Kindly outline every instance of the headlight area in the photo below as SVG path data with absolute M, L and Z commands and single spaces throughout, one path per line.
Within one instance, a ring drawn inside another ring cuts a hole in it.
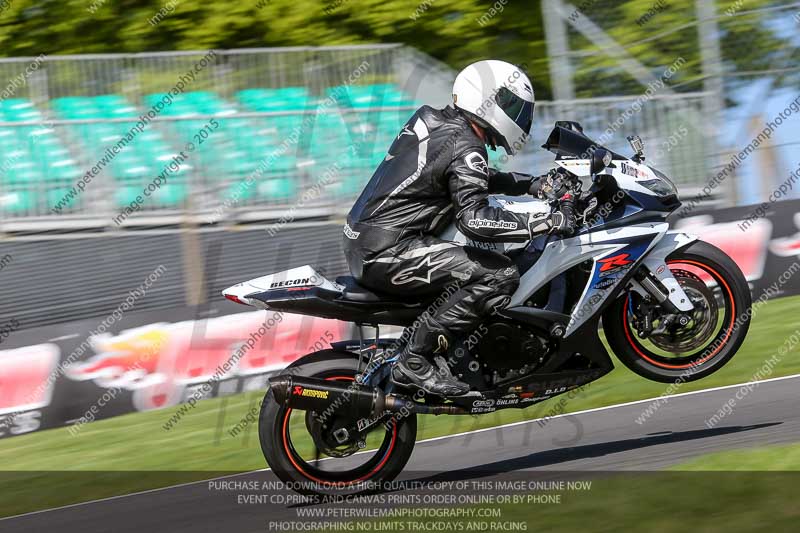
M 677 194 L 674 186 L 670 183 L 660 179 L 653 179 L 651 180 L 637 181 L 637 184 L 646 188 L 661 197 L 671 196 Z
M 655 180 L 650 180 L 650 182 L 656 182 L 660 181 L 662 185 L 656 185 L 656 187 L 660 187 L 663 191 L 665 187 L 668 192 L 664 193 L 660 192 L 656 189 L 642 183 L 643 185 L 651 190 L 657 194 L 661 194 L 666 196 L 673 195 L 677 196 L 678 191 L 676 185 L 662 172 L 652 167 L 648 167 L 656 176 L 659 179 Z

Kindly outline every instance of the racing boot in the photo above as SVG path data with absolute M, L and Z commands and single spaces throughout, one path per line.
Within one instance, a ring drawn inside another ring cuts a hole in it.
M 453 376 L 443 357 L 439 356 L 433 358 L 435 367 L 424 354 L 435 343 L 436 349 L 434 353 L 446 353 L 449 341 L 442 328 L 434 328 L 432 319 L 422 320 L 420 326 L 414 332 L 408 343 L 397 355 L 397 361 L 392 371 L 393 380 L 400 384 L 412 385 L 432 394 L 442 396 L 459 396 L 468 392 L 470 387 Z

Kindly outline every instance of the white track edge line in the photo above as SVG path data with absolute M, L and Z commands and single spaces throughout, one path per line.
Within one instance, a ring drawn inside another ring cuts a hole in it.
M 747 382 L 704 389 L 671 395 L 656 397 L 589 409 L 516 422 L 454 434 L 435 437 L 417 441 L 416 444 L 419 444 L 484 432 L 522 425 L 544 420 L 549 420 L 608 410 L 634 405 L 662 400 L 663 401 L 668 401 L 673 398 L 688 396 L 699 394 L 740 387 L 752 383 L 758 384 L 800 378 L 800 374 L 792 374 L 794 375 L 784 376 L 762 380 L 754 382 Z

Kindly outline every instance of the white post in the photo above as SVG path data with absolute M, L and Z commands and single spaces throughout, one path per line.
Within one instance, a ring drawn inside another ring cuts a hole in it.
M 555 100 L 571 100 L 575 98 L 572 74 L 572 70 L 569 58 L 569 46 L 565 22 L 559 14 L 559 10 L 563 9 L 561 0 L 548 0 L 542 2 L 543 18 L 549 62 L 550 77 L 552 93 Z
M 714 0 L 696 0 L 696 12 L 698 20 L 698 37 L 700 46 L 701 62 L 703 77 L 704 91 L 708 94 L 704 99 L 704 120 L 711 131 L 720 132 L 719 125 L 722 111 L 724 107 L 723 102 L 724 94 L 722 60 L 719 41 L 720 37 L 717 21 L 717 13 Z M 725 196 L 724 200 L 731 204 L 735 204 L 737 196 L 736 191 L 736 182 L 724 188 Z M 723 159 L 712 153 L 711 167 L 715 168 Z

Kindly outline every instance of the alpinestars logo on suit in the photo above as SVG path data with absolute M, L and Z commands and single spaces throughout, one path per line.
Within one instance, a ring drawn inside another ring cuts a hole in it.
M 431 274 L 438 269 L 451 261 L 454 257 L 444 257 L 437 260 L 433 261 L 430 255 L 424 258 L 418 265 L 404 270 L 392 277 L 391 282 L 396 285 L 409 283 L 417 281 L 430 284 L 431 280 Z

